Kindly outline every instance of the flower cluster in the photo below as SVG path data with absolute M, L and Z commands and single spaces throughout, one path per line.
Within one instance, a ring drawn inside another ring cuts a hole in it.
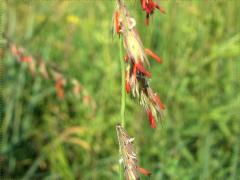
M 30 72 L 33 77 L 38 73 L 46 80 L 52 81 L 56 84 L 55 85 L 56 94 L 59 99 L 64 99 L 65 95 L 65 91 L 67 87 L 70 87 L 72 93 L 74 97 L 80 97 L 80 94 L 84 95 L 83 96 L 83 100 L 84 104 L 89 105 L 95 106 L 95 102 L 93 100 L 90 96 L 87 90 L 81 85 L 79 81 L 73 78 L 65 77 L 67 76 L 62 73 L 61 73 L 57 66 L 57 65 L 50 63 L 46 64 L 44 60 L 42 59 L 39 60 L 34 58 L 30 53 L 28 53 L 26 49 L 22 47 L 18 47 L 16 44 L 12 43 L 8 46 L 10 46 L 10 50 L 12 55 L 16 58 L 17 62 L 22 63 L 26 63 L 28 68 Z
M 136 180 L 140 179 L 139 176 L 139 172 L 145 175 L 146 176 L 150 176 L 151 174 L 150 172 L 140 167 L 139 167 L 138 163 L 137 156 L 133 147 L 133 142 L 134 138 L 129 137 L 129 136 L 126 131 L 125 131 L 121 125 L 117 124 L 116 127 L 117 135 L 120 148 L 121 152 L 122 158 L 120 161 L 122 162 L 124 166 L 124 170 L 125 176 L 127 180 Z
M 141 1 L 141 5 L 143 10 L 146 11 L 146 22 L 147 26 L 149 23 L 149 19 L 150 15 L 152 15 L 153 14 L 155 9 L 158 9 L 161 13 L 165 13 L 165 11 L 162 7 L 157 4 L 152 0 L 139 0 Z
M 116 33 L 123 37 L 123 41 L 124 47 L 126 51 L 125 61 L 127 65 L 126 72 L 126 85 L 125 85 L 127 93 L 131 93 L 135 98 L 139 100 L 140 103 L 145 109 L 148 114 L 150 124 L 152 128 L 156 128 L 156 124 L 155 120 L 161 119 L 163 112 L 165 108 L 159 97 L 151 88 L 149 84 L 149 78 L 151 77 L 151 73 L 147 69 L 149 66 L 149 62 L 147 56 L 148 55 L 160 63 L 162 62 L 160 57 L 159 57 L 150 50 L 148 49 L 144 49 L 143 45 L 139 36 L 136 29 L 136 23 L 135 19 L 130 16 L 128 11 L 122 2 L 123 1 L 118 1 L 118 6 L 114 18 L 115 25 L 114 28 Z M 144 7 L 149 9 L 150 5 L 145 1 L 142 1 L 145 3 Z M 149 2 L 153 1 L 148 1 Z

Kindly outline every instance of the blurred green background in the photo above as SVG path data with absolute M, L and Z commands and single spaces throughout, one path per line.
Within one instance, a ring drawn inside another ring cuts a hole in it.
M 24 1 L 6 0 L 5 36 L 18 45 L 28 50 L 32 56 L 43 60 L 47 63 L 55 63 L 65 76 L 77 79 L 85 89 L 91 98 L 91 103 L 82 93 L 78 99 L 70 93 L 70 89 L 65 89 L 66 96 L 63 100 L 57 98 L 54 83 L 46 80 L 38 75 L 32 76 L 25 64 L 17 62 L 11 54 L 10 49 L 6 46 L 3 62 L 3 117 L 1 124 L 2 142 L 1 146 L 2 176 L 6 178 L 47 179 L 118 179 L 118 144 L 115 129 L 115 125 L 120 119 L 121 85 L 118 38 L 111 35 L 112 17 L 115 6 L 115 0 L 43 1 Z M 164 120 L 159 123 L 156 130 L 150 128 L 146 114 L 136 101 L 127 96 L 126 115 L 126 128 L 130 135 L 135 137 L 134 145 L 138 154 L 139 164 L 152 172 L 151 179 L 240 179 L 240 31 L 240 4 L 238 0 L 203 0 L 186 1 L 162 0 L 161 4 L 166 10 L 165 16 L 156 11 L 147 28 L 144 23 L 145 15 L 140 6 L 140 1 L 133 0 L 126 3 L 132 15 L 136 20 L 140 36 L 145 47 L 150 49 L 164 59 L 162 65 L 150 60 L 152 73 L 151 86 L 160 96 L 167 108 Z

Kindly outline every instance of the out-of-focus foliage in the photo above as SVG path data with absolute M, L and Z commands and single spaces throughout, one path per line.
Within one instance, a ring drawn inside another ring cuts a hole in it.
M 4 164 L 2 177 L 11 178 L 42 179 L 118 179 L 118 144 L 114 125 L 120 120 L 120 86 L 121 82 L 120 75 L 118 36 L 112 40 L 111 29 L 112 17 L 115 1 L 100 1 L 53 1 L 23 1 L 7 0 L 7 10 L 5 36 L 14 43 L 25 48 L 35 57 L 43 60 L 47 63 L 55 63 L 64 75 L 77 79 L 89 93 L 95 104 L 94 108 L 88 102 L 84 96 L 77 98 L 67 92 L 64 100 L 57 99 L 54 83 L 46 80 L 40 76 L 32 76 L 24 63 L 17 63 L 16 59 L 11 55 L 9 48 L 5 48 L 3 81 L 4 117 L 1 123 L 3 138 L 1 149 L 1 160 Z M 135 136 L 135 144 L 141 165 L 152 171 L 152 179 L 227 179 L 240 179 L 240 45 L 239 21 L 240 17 L 240 4 L 238 0 L 194 1 L 161 1 L 161 5 L 166 9 L 166 16 L 156 11 L 147 28 L 144 24 L 144 14 L 141 9 L 139 1 L 129 1 L 127 4 L 136 20 L 140 35 L 145 47 L 150 48 L 163 58 L 164 63 L 160 65 L 151 60 L 151 68 L 152 76 L 151 85 L 160 95 L 167 108 L 166 116 L 155 131 L 150 128 L 145 113 L 131 98 L 127 97 L 126 127 L 130 135 Z

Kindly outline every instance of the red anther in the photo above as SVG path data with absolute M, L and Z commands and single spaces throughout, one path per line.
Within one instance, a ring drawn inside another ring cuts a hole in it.
M 124 57 L 124 61 L 127 62 L 128 62 L 129 58 L 128 55 L 125 55 Z
M 149 122 L 152 128 L 156 128 L 156 123 L 151 110 L 147 110 L 148 114 Z
M 135 65 L 137 69 L 138 70 L 144 74 L 145 76 L 150 77 L 151 77 L 151 73 L 145 70 L 143 66 L 139 63 L 135 64 Z
M 161 58 L 159 57 L 154 53 L 150 50 L 149 49 L 145 49 L 145 53 L 147 54 L 157 61 L 157 62 L 162 63 Z
M 141 5 L 142 3 L 142 8 L 145 9 L 146 7 L 146 0 L 142 0 Z
M 139 167 L 137 167 L 137 170 L 142 174 L 146 176 L 150 176 L 151 174 L 151 172 L 143 168 Z
M 129 93 L 131 89 L 131 87 L 128 81 L 126 79 L 125 89 L 126 87 L 126 92 Z
M 120 33 L 120 29 L 119 16 L 119 11 L 116 11 L 115 14 L 115 28 L 117 33 L 119 34 Z
M 161 109 L 165 109 L 165 107 L 163 103 L 161 101 L 159 97 L 160 96 L 155 95 L 155 100 L 156 100 L 158 105 L 159 105 Z

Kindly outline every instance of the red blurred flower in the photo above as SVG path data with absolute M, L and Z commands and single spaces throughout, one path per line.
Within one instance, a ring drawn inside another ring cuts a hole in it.
M 139 0 L 141 1 L 141 5 L 143 10 L 146 11 L 146 22 L 147 26 L 149 23 L 149 19 L 150 15 L 152 15 L 153 14 L 155 9 L 158 9 L 160 12 L 165 13 L 165 10 L 154 2 L 153 0 Z
M 19 59 L 23 62 L 28 62 L 28 63 L 32 61 L 33 60 L 31 56 L 23 56 Z
M 61 74 L 57 73 L 55 75 L 55 85 L 56 93 L 59 99 L 64 99 L 65 94 L 64 91 L 65 80 Z

